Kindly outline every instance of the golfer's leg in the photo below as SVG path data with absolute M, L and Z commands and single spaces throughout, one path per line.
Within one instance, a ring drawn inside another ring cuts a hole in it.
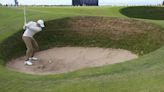
M 26 54 L 27 59 L 31 58 L 34 51 L 33 48 L 32 43 L 32 39 L 29 37 L 23 37 L 23 39 L 25 43 L 27 49 Z
M 33 55 L 34 57 L 35 52 L 39 50 L 39 46 L 36 40 L 33 38 L 32 41 L 33 49 L 34 49 L 32 57 Z

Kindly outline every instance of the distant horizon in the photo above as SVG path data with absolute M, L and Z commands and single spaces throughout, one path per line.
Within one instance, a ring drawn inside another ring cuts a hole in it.
M 99 4 L 100 6 L 109 5 L 121 6 L 126 5 L 157 5 L 162 4 L 162 3 L 164 0 L 123 0 L 125 1 L 121 0 L 113 0 L 115 1 L 111 0 L 99 0 Z M 18 0 L 20 6 L 21 5 L 72 5 L 72 0 L 59 0 L 61 1 L 57 0 L 52 0 L 54 1 L 50 0 L 31 0 L 30 2 L 26 0 Z M 14 0 L 0 0 L 0 3 L 4 5 L 7 4 L 11 5 L 11 4 L 13 5 L 14 4 Z

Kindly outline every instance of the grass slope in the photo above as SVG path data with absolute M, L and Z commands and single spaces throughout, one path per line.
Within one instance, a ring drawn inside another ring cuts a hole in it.
M 160 16 L 164 16 L 164 12 L 163 7 L 158 7 L 150 6 L 146 7 L 142 6 L 138 6 L 134 7 L 127 7 L 120 10 L 121 13 L 129 17 L 134 18 L 150 19 L 155 20 L 164 20 L 164 18 L 162 17 L 158 17 Z
M 7 70 L 4 66 L 0 65 L 0 91 L 5 92 L 56 92 L 54 91 L 61 92 L 110 92 L 108 91 L 115 92 L 163 92 L 164 90 L 163 85 L 164 87 L 164 78 L 163 80 L 164 74 L 164 61 L 163 63 L 164 57 L 164 48 L 160 48 L 160 49 L 147 55 L 145 55 L 136 60 L 129 62 L 122 63 L 113 65 L 109 65 L 102 67 L 95 68 L 89 69 L 85 69 L 65 74 L 56 75 L 40 76 L 28 75 L 14 72 Z M 53 19 L 58 18 L 81 15 L 81 14 L 86 15 L 103 16 L 122 17 L 126 17 L 119 12 L 119 8 L 120 9 L 124 7 L 102 7 L 98 8 L 94 7 L 75 7 L 77 8 L 69 7 L 64 8 L 60 7 L 55 7 L 51 8 L 28 8 L 30 19 L 39 18 L 43 18 L 49 20 Z M 2 17 L 3 22 L 1 22 L 0 28 L 6 28 L 4 30 L 0 29 L 0 32 L 4 32 L 1 38 L 1 41 L 5 39 L 9 36 L 16 32 L 20 29 L 22 24 L 21 20 L 22 12 L 21 8 L 18 9 L 16 8 L 13 9 L 0 7 L 1 12 L 8 13 L 11 11 L 9 15 L 4 17 L 3 13 L 0 13 L 1 19 Z M 164 27 L 162 19 L 161 22 L 154 20 L 145 20 L 147 21 L 151 21 L 160 25 Z M 9 25 L 11 21 L 16 24 Z M 12 21 L 12 15 L 16 17 Z M 5 20 L 6 17 L 10 20 Z M 15 25 L 19 25 L 16 28 Z M 158 17 L 163 17 L 162 15 Z M 88 12 L 88 14 L 85 13 Z

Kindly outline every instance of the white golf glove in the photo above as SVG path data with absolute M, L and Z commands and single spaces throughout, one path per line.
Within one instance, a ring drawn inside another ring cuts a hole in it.
M 24 24 L 23 29 L 26 30 L 27 28 L 27 24 Z

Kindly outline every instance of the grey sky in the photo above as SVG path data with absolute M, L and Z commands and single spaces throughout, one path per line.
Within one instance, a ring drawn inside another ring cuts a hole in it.
M 152 5 L 161 4 L 163 0 L 99 0 L 99 4 L 102 5 Z M 47 5 L 70 5 L 72 4 L 72 0 L 18 0 L 19 4 L 31 5 L 32 4 L 38 5 L 42 4 Z M 14 0 L 0 0 L 0 3 L 5 4 L 14 4 Z

